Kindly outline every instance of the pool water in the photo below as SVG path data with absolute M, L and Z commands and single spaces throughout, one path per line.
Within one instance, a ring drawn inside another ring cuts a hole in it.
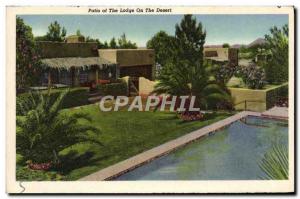
M 278 142 L 288 146 L 288 126 L 287 121 L 265 119 L 258 117 L 249 116 L 246 118 L 233 123 L 227 127 L 173 152 L 169 154 L 156 159 L 149 163 L 135 169 L 118 177 L 113 180 L 259 180 L 265 175 L 259 167 L 258 163 L 266 152 L 270 149 L 272 143 Z

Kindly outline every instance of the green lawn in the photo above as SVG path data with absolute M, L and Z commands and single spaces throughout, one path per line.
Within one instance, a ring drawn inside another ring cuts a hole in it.
M 177 118 L 175 113 L 167 112 L 130 112 L 126 111 L 110 112 L 100 112 L 98 105 L 89 105 L 76 109 L 65 109 L 64 112 L 68 114 L 72 114 L 80 111 L 88 113 L 93 119 L 92 124 L 103 132 L 99 135 L 99 139 L 103 144 L 103 146 L 88 144 L 78 144 L 62 152 L 61 155 L 64 155 L 67 162 L 66 166 L 64 167 L 63 174 L 65 176 L 65 180 L 75 180 L 131 157 L 146 150 L 150 149 L 159 145 L 188 133 L 192 131 L 225 118 L 231 115 L 230 113 L 216 113 L 207 115 L 203 121 L 185 122 Z

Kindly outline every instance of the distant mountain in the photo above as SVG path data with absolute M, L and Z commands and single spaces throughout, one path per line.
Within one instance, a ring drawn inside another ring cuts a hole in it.
M 208 48 L 222 48 L 222 45 L 206 45 L 203 47 Z
M 207 46 L 203 46 L 206 48 L 222 48 L 223 45 L 205 45 Z M 233 44 L 235 45 L 230 45 L 230 48 L 234 48 L 238 49 L 242 46 L 246 46 L 242 44 Z
M 259 45 L 265 44 L 266 43 L 265 39 L 261 38 L 258 38 L 252 42 L 251 43 L 247 45 L 241 44 L 236 44 L 230 45 L 230 48 L 234 48 L 238 49 L 242 47 L 243 46 L 248 47 L 246 48 L 253 47 Z M 203 47 L 208 48 L 222 48 L 223 45 L 206 45 Z
M 246 46 L 242 44 L 236 44 L 232 45 L 229 47 L 238 49 L 241 48 L 242 46 Z
M 262 45 L 266 43 L 265 39 L 261 38 L 259 38 L 255 40 L 246 46 L 249 47 L 247 48 L 252 47 L 259 45 Z

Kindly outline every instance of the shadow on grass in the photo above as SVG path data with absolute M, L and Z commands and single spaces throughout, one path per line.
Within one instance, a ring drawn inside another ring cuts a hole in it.
M 61 161 L 61 164 L 59 168 L 56 168 L 65 175 L 74 170 L 82 167 L 94 165 L 99 161 L 104 160 L 110 156 L 104 156 L 97 158 L 93 158 L 95 154 L 95 152 L 91 152 L 89 151 L 79 155 L 78 156 L 78 152 L 74 150 L 72 150 L 67 154 L 60 157 Z
M 178 119 L 177 115 L 173 115 L 171 116 L 163 117 L 158 120 L 167 121 L 174 120 Z

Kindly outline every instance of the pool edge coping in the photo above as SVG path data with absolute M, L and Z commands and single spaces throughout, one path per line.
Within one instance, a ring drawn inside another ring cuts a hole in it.
M 226 118 L 209 125 L 196 130 L 172 140 L 153 148 L 138 154 L 134 156 L 122 161 L 102 169 L 86 176 L 82 178 L 78 179 L 78 181 L 100 181 L 109 180 L 117 177 L 125 173 L 145 164 L 157 158 L 167 154 L 190 143 L 199 139 L 211 133 L 219 130 L 231 124 L 236 121 L 248 116 L 262 116 L 262 114 L 258 112 L 248 111 L 243 111 L 231 116 Z

